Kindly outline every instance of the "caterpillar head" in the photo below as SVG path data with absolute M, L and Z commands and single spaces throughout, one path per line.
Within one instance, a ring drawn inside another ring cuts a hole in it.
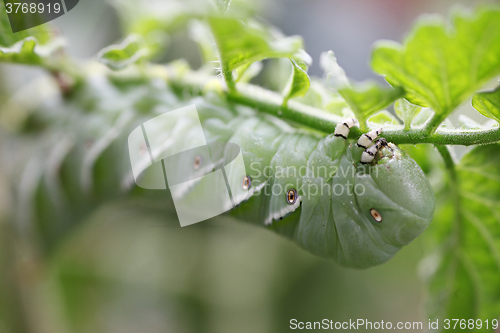
M 364 213 L 369 213 L 372 208 L 382 216 L 380 222 L 370 214 L 370 218 L 374 219 L 379 229 L 390 241 L 399 246 L 408 244 L 426 229 L 431 221 L 435 205 L 435 199 L 433 191 L 425 175 L 417 163 L 410 157 L 393 144 L 389 144 L 379 152 L 379 159 L 376 165 L 371 167 L 371 186 L 367 186 L 367 190 L 379 195 L 380 200 L 374 202 L 366 196 L 358 198 L 358 202 L 364 206 Z
M 358 171 L 353 178 L 353 208 L 344 215 L 348 216 L 344 220 L 336 219 L 336 226 L 340 236 L 344 234 L 351 239 L 349 244 L 343 247 L 342 255 L 338 259 L 339 263 L 352 267 L 364 268 L 380 264 L 390 259 L 403 246 L 408 244 L 423 232 L 431 222 L 435 204 L 434 194 L 430 185 L 423 172 L 416 162 L 392 143 L 382 142 L 373 163 L 366 165 L 357 164 L 353 167 Z M 351 151 L 359 147 L 350 147 Z M 349 166 L 354 165 L 351 159 Z

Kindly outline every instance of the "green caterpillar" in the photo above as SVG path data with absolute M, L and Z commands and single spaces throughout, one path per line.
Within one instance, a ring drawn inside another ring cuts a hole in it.
M 349 145 L 346 139 L 350 128 L 354 123 L 353 119 L 338 125 L 334 134 L 321 138 L 306 132 L 295 129 L 275 118 L 254 116 L 249 118 L 238 116 L 227 123 L 211 127 L 211 120 L 207 114 L 205 134 L 209 141 L 223 137 L 241 148 L 247 174 L 241 176 L 240 187 L 249 194 L 233 197 L 235 208 L 230 214 L 239 219 L 264 226 L 291 239 L 306 250 L 318 255 L 335 259 L 341 265 L 358 268 L 365 268 L 383 263 L 424 231 L 431 221 L 434 208 L 434 194 L 422 171 L 416 163 L 396 146 L 382 139 L 374 140 L 380 130 L 370 132 L 362 136 L 357 144 Z M 198 193 L 203 196 L 215 194 L 215 189 L 211 188 L 201 179 L 189 189 L 190 193 Z M 191 165 L 178 165 L 179 169 L 198 167 L 201 159 L 194 155 L 188 160 Z M 186 206 L 195 208 L 198 196 L 186 194 Z M 223 151 L 220 157 L 227 165 L 233 157 L 225 158 Z M 207 109 L 199 108 L 200 115 L 210 113 Z
M 102 75 L 88 79 L 70 100 L 64 101 L 56 113 L 53 106 L 41 107 L 31 113 L 53 128 L 60 128 L 57 135 L 52 134 L 43 141 L 43 148 L 36 148 L 39 158 L 51 160 L 46 169 L 41 171 L 36 180 L 31 179 L 31 188 L 26 191 L 26 185 L 18 192 L 35 196 L 32 221 L 62 218 L 70 222 L 97 202 L 136 189 L 127 151 L 127 136 L 135 128 L 150 119 L 185 105 L 196 105 L 207 144 L 213 148 L 216 142 L 233 143 L 211 151 L 209 158 L 192 151 L 190 158 L 177 158 L 178 170 L 202 170 L 202 175 L 212 172 L 220 165 L 226 165 L 235 159 L 234 147 L 240 147 L 247 174 L 225 175 L 237 180 L 241 191 L 233 191 L 231 199 L 235 208 L 227 213 L 239 220 L 261 225 L 289 238 L 305 249 L 315 254 L 334 259 L 343 266 L 365 268 L 386 262 L 399 250 L 422 233 L 431 221 L 434 208 L 434 194 L 420 167 L 398 147 L 382 139 L 374 140 L 380 131 L 373 131 L 362 136 L 356 144 L 350 144 L 346 138 L 354 119 L 338 125 L 333 134 L 323 137 L 305 129 L 297 128 L 277 118 L 260 114 L 255 110 L 229 104 L 216 96 L 200 97 L 186 101 L 159 80 L 114 84 Z M 219 189 L 209 188 L 200 178 L 180 195 L 185 204 L 196 209 L 197 197 L 210 195 Z M 162 129 L 165 135 L 176 132 L 175 124 L 169 128 Z M 30 177 L 27 170 L 21 178 Z M 81 105 L 88 107 L 81 111 Z

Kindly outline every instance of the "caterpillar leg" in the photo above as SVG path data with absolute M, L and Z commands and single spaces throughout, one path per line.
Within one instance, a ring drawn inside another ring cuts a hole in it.
M 358 123 L 356 119 L 352 118 L 347 118 L 343 123 L 339 123 L 336 127 L 334 132 L 334 136 L 339 137 L 343 137 L 341 138 L 347 139 L 350 129 Z

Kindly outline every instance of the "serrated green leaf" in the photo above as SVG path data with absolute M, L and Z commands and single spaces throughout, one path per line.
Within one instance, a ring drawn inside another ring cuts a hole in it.
M 322 53 L 320 57 L 320 65 L 326 75 L 327 85 L 331 88 L 336 90 L 342 88 L 349 86 L 350 84 L 345 72 L 342 67 L 338 64 L 337 60 L 333 51 L 328 51 Z
M 400 126 L 400 123 L 396 117 L 394 116 L 389 112 L 385 110 L 383 110 L 375 114 L 368 119 L 368 123 L 372 126 L 369 127 L 383 126 L 388 127 Z
M 403 90 L 399 88 L 394 89 L 389 87 L 382 87 L 378 84 L 374 82 L 366 82 L 358 84 L 354 84 L 350 87 L 346 87 L 338 90 L 339 94 L 343 97 L 353 110 L 357 117 L 359 117 L 360 123 L 368 118 L 375 113 L 387 107 L 404 94 Z
M 465 155 L 456 169 L 458 182 L 454 185 L 459 193 L 460 202 L 451 202 L 453 187 L 446 187 L 441 194 L 441 203 L 435 214 L 434 221 L 428 232 L 428 240 L 436 249 L 432 255 L 422 262 L 422 268 L 428 280 L 431 297 L 428 308 L 431 318 L 484 319 L 498 319 L 500 315 L 500 167 L 500 144 L 478 146 Z
M 344 71 L 338 64 L 335 56 L 332 51 L 322 53 L 321 57 L 320 64 L 327 75 L 327 85 L 337 91 L 344 99 L 351 108 L 359 122 L 362 129 L 366 131 L 366 120 L 376 112 L 384 109 L 403 96 L 404 92 L 402 88 L 382 87 L 378 83 L 367 81 L 360 83 L 350 82 L 346 76 Z
M 263 27 L 253 23 L 246 24 L 234 18 L 220 17 L 211 17 L 208 21 L 216 41 L 222 70 L 225 76 L 231 75 L 233 70 L 243 65 L 268 58 L 275 58 L 284 57 L 291 58 L 302 48 L 302 41 L 301 37 L 295 36 L 279 38 L 274 35 Z
M 283 104 L 284 102 L 285 106 L 288 100 L 295 97 L 304 96 L 309 89 L 310 85 L 310 79 L 307 73 L 307 65 L 300 61 L 294 59 L 290 59 L 292 66 L 292 74 L 283 92 L 284 99 Z
M 13 34 L 9 19 L 6 11 L 2 10 L 0 13 L 0 46 L 9 47 L 20 41 L 25 39 L 29 37 L 35 37 L 39 44 L 43 44 L 47 43 L 51 38 L 51 34 L 50 25 L 46 24 L 27 29 Z M 0 8 L 5 8 L 3 5 Z M 22 16 L 17 17 L 22 19 Z
M 479 112 L 486 117 L 496 120 L 500 123 L 500 86 L 496 90 L 489 92 L 483 92 L 475 94 L 472 100 L 472 104 L 475 109 Z
M 436 16 L 426 16 L 418 22 L 412 32 L 402 45 L 392 42 L 381 42 L 377 44 L 373 52 L 372 65 L 375 71 L 385 76 L 391 84 L 404 87 L 406 94 L 406 98 L 411 102 L 418 105 L 431 107 L 436 113 L 437 117 L 436 126 L 443 120 L 461 103 L 483 85 L 500 73 L 500 9 L 496 7 L 481 7 L 473 16 L 463 11 L 457 11 L 452 17 L 453 29 L 449 28 L 444 20 Z
M 149 58 L 151 54 L 150 50 L 142 36 L 134 34 L 127 37 L 123 42 L 118 45 L 111 45 L 101 50 L 98 55 L 98 60 L 106 65 L 113 70 L 120 70 L 134 63 L 136 63 Z
M 404 129 L 409 130 L 411 126 L 411 123 L 416 116 L 417 116 L 421 109 L 419 106 L 412 104 L 405 99 L 400 99 L 395 102 L 394 108 L 397 115 L 400 119 L 404 121 L 404 125 L 405 125 Z
M 3 10 L 0 14 L 0 62 L 7 62 L 31 65 L 39 65 L 44 66 L 48 64 L 55 53 L 63 47 L 65 43 L 63 39 L 59 37 L 55 37 L 51 38 L 51 33 L 48 25 L 46 24 L 12 34 L 12 31 L 7 14 Z
M 334 114 L 342 115 L 342 110 L 345 108 L 349 108 L 349 106 L 340 95 L 325 86 L 322 80 L 314 77 L 310 77 L 311 81 L 310 87 L 306 94 L 302 97 L 297 97 L 296 100 L 301 103 L 315 107 Z M 353 115 L 349 116 L 353 118 Z
M 30 65 L 47 65 L 54 53 L 63 47 L 65 43 L 62 39 L 57 39 L 45 45 L 41 45 L 35 37 L 28 37 L 20 41 L 9 47 L 0 47 L 0 62 L 9 62 Z

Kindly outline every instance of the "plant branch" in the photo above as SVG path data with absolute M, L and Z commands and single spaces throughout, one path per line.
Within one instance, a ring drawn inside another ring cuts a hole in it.
M 314 129 L 327 133 L 333 133 L 337 124 L 344 120 L 339 117 L 330 113 L 325 112 L 319 109 L 289 100 L 285 106 L 282 102 L 283 98 L 280 94 L 252 85 L 243 85 L 239 84 L 237 91 L 227 93 L 227 99 L 233 102 L 251 107 L 259 111 L 299 123 Z M 361 134 L 358 129 L 353 129 L 354 134 Z
M 425 125 L 424 131 L 429 134 L 433 134 L 437 129 L 442 122 L 447 118 L 442 116 L 442 114 L 435 113 L 429 120 Z M 446 115 L 450 113 L 446 112 L 444 114 Z
M 223 69 L 222 72 L 223 75 L 229 91 L 233 93 L 236 89 L 235 83 L 233 77 L 233 73 L 231 70 L 227 69 Z
M 456 172 L 455 163 L 448 147 L 441 145 L 442 146 L 436 145 L 437 150 L 441 155 L 443 159 L 450 178 L 450 193 L 454 208 L 455 216 L 454 233 L 454 237 L 453 241 L 456 244 L 460 243 L 461 237 L 461 232 L 463 221 L 462 209 L 460 193 L 460 187 L 458 177 Z
M 253 108 L 261 112 L 267 113 L 311 128 L 328 134 L 333 133 L 337 124 L 345 119 L 323 110 L 291 100 L 283 106 L 283 96 L 277 93 L 254 85 L 239 83 L 235 90 L 229 89 L 224 93 L 228 100 L 235 103 Z M 500 142 L 500 128 L 475 130 L 455 129 L 440 129 L 429 131 L 429 124 L 424 127 L 412 128 L 406 131 L 404 127 L 384 130 L 381 136 L 396 144 L 420 144 L 425 143 L 439 145 L 479 145 Z M 214 79 L 194 72 L 184 72 L 178 76 L 174 71 L 167 74 L 167 80 L 176 90 L 189 90 L 194 94 L 203 94 L 208 82 Z M 349 137 L 356 138 L 365 132 L 356 127 L 351 129 Z

